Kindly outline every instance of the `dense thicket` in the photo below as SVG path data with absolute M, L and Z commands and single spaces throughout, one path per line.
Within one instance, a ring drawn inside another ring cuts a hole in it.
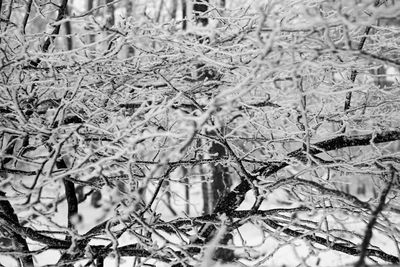
M 399 194 L 398 185 L 400 125 L 399 71 L 400 61 L 399 2 L 386 0 L 226 1 L 78 1 L 0 0 L 0 160 L 0 263 L 7 265 L 36 266 L 46 265 L 123 266 L 211 266 L 216 262 L 233 262 L 247 266 L 305 265 L 316 266 L 382 264 L 399 262 Z

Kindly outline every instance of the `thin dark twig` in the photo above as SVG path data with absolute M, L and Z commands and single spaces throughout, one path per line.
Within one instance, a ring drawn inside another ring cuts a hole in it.
M 372 213 L 365 232 L 365 236 L 361 245 L 361 249 L 360 256 L 358 261 L 355 265 L 355 267 L 360 267 L 365 266 L 365 258 L 368 254 L 368 247 L 373 234 L 373 230 L 374 226 L 377 222 L 378 216 L 384 208 L 385 206 L 385 201 L 388 194 L 393 184 L 394 179 L 397 173 L 397 170 L 391 165 L 389 165 L 390 177 L 391 175 L 390 179 L 383 190 L 381 194 L 379 199 L 379 203 L 377 207 Z
M 25 36 L 26 32 L 26 26 L 31 12 L 31 8 L 32 6 L 33 0 L 29 0 L 26 5 L 26 11 L 25 15 L 23 19 L 22 26 L 22 32 Z
M 141 213 L 141 216 L 143 216 L 143 215 L 146 211 L 150 209 L 156 198 L 161 189 L 166 177 L 169 175 L 174 168 L 169 168 L 166 172 L 164 176 L 159 182 L 153 195 L 151 200 L 149 202 L 145 208 Z

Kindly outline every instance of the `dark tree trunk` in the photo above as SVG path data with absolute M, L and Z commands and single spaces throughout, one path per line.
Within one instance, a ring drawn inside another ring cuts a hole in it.
M 65 23 L 65 29 L 67 36 L 67 40 L 66 38 L 67 44 L 67 49 L 72 51 L 73 47 L 72 33 L 72 28 L 70 20 Z M 67 7 L 66 11 L 66 15 L 69 15 L 69 11 Z
M 203 186 L 203 191 L 206 187 L 208 192 L 203 192 L 203 196 L 210 196 L 210 198 L 204 198 L 204 203 L 203 210 L 205 213 L 210 211 L 215 208 L 217 202 L 220 197 L 224 194 L 226 189 L 230 187 L 230 178 L 228 174 L 228 168 L 224 167 L 220 165 L 216 165 L 212 167 L 212 180 L 210 184 L 206 184 L 206 186 Z M 207 26 L 209 22 L 207 17 L 204 17 L 204 13 L 208 12 L 208 0 L 196 0 L 193 5 L 193 12 L 197 23 L 201 23 L 203 26 Z M 226 152 L 224 146 L 216 142 L 212 142 L 209 152 L 217 157 L 222 157 L 226 156 Z M 200 36 L 198 40 L 199 40 L 200 44 L 206 40 Z M 205 65 L 200 63 L 201 64 L 197 64 L 197 68 L 201 68 Z M 215 133 L 210 133 L 211 135 L 215 135 Z M 207 204 L 206 200 L 210 201 Z M 209 209 L 211 206 L 211 210 Z
M 171 18 L 172 19 L 176 19 L 177 15 L 178 5 L 178 1 L 176 0 L 172 0 Z
M 395 83 L 387 79 L 387 67 L 389 66 L 382 65 L 377 69 L 376 73 L 377 77 L 375 80 L 375 84 L 380 88 L 382 89 L 386 87 L 391 87 Z M 399 25 L 400 27 L 400 18 L 396 17 L 392 17 L 394 18 L 382 18 L 378 19 L 378 26 L 387 26 L 389 25 L 398 27 Z M 388 1 L 385 4 L 388 6 L 385 8 L 392 8 L 391 5 L 394 5 L 394 2 Z M 393 56 L 397 57 L 397 54 Z
M 186 0 L 182 0 L 181 5 L 182 3 L 182 29 L 185 30 L 187 29 L 187 5 Z
M 203 196 L 207 194 L 211 196 L 210 203 L 204 202 L 203 210 L 206 211 L 210 206 L 215 209 L 219 200 L 225 193 L 225 191 L 229 189 L 230 185 L 230 178 L 228 174 L 228 168 L 218 164 L 212 167 L 212 180 L 211 184 L 207 184 L 208 192 L 203 192 Z M 195 0 L 193 7 L 193 13 L 197 24 L 201 24 L 203 26 L 208 26 L 209 20 L 206 14 L 208 10 L 208 0 Z M 231 249 L 223 248 L 217 248 L 213 258 L 226 262 L 232 262 L 234 259 L 234 254 Z M 224 146 L 217 142 L 212 142 L 209 152 L 211 154 L 215 157 L 223 157 L 227 154 Z M 228 231 L 220 241 L 220 245 L 227 245 L 232 238 L 232 236 Z M 206 237 L 206 242 L 212 239 L 215 231 Z M 201 43 L 207 40 L 201 37 L 197 40 Z M 198 69 L 205 65 L 200 63 L 197 67 Z M 217 134 L 211 132 L 210 134 L 215 136 Z
M 94 5 L 94 0 L 88 0 L 87 3 L 87 10 L 89 11 L 93 9 Z M 95 35 L 91 34 L 89 34 L 89 43 L 94 43 L 95 41 Z
M 63 180 L 65 191 L 66 201 L 67 199 L 68 212 L 67 217 L 68 215 L 67 224 L 68 228 L 73 230 L 75 227 L 73 221 L 74 221 L 74 217 L 78 215 L 78 201 L 74 183 L 69 180 L 64 178 Z M 56 161 L 56 166 L 59 170 L 60 169 L 64 170 L 68 168 L 66 162 L 62 159 L 60 159 Z M 72 239 L 71 236 L 67 236 L 66 240 L 70 241 Z
M 114 4 L 109 4 L 114 1 L 112 0 L 106 0 L 107 7 L 106 11 L 107 15 L 107 25 L 111 27 L 115 24 L 115 9 Z
M 208 0 L 195 0 L 195 1 L 193 5 L 193 12 L 195 17 L 196 23 L 201 23 L 203 26 L 207 26 L 209 21 L 208 20 L 205 13 L 208 11 Z
M 228 168 L 221 165 L 213 165 L 211 186 L 210 190 L 212 191 L 211 207 L 214 209 L 218 200 L 221 196 L 225 194 L 225 192 L 231 185 Z M 220 144 L 216 142 L 213 142 L 210 148 L 209 152 L 215 156 L 213 157 L 220 158 L 226 156 L 226 152 L 224 147 Z

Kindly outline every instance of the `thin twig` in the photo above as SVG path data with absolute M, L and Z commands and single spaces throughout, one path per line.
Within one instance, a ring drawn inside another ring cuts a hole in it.
M 26 26 L 31 12 L 31 8 L 32 6 L 33 0 L 29 0 L 26 5 L 26 11 L 25 15 L 23 19 L 22 26 L 22 32 L 25 36 L 26 32 Z
M 391 164 L 387 167 L 389 167 L 390 177 L 381 194 L 379 199 L 379 203 L 375 210 L 372 212 L 371 217 L 367 225 L 363 241 L 361 245 L 361 250 L 359 259 L 355 265 L 355 267 L 361 267 L 365 266 L 365 258 L 368 254 L 368 247 L 373 234 L 373 230 L 374 226 L 377 222 L 378 216 L 381 213 L 385 206 L 385 201 L 388 194 L 389 193 L 396 175 L 397 175 L 397 171 Z

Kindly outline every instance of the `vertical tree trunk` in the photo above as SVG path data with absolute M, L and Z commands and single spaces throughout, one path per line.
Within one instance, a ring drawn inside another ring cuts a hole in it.
M 185 194 L 186 204 L 185 211 L 187 215 L 190 215 L 190 182 L 188 177 L 188 173 L 189 173 L 186 167 L 184 166 L 182 166 L 182 173 L 184 177 L 185 190 Z
M 210 184 L 205 181 L 203 176 L 202 196 L 203 194 L 203 212 L 204 214 L 208 214 L 211 212 L 214 205 L 215 200 L 216 200 L 214 192 L 213 187 L 214 184 Z M 195 1 L 193 4 L 193 13 L 195 17 L 196 22 L 199 22 L 199 17 L 201 17 L 203 12 L 207 11 L 208 6 L 206 4 Z M 203 26 L 207 26 L 208 22 L 207 18 L 201 21 L 201 22 Z M 212 178 L 213 182 L 211 183 L 214 183 L 215 178 L 214 173 L 215 175 L 215 169 L 213 169 L 212 174 L 213 172 L 213 176 Z M 201 68 L 201 64 L 197 64 L 197 68 Z M 185 22 L 186 22 L 185 18 L 187 17 L 183 15 L 184 21 Z M 203 42 L 203 38 L 198 41 Z M 184 3 L 185 0 L 183 0 Z M 186 6 L 185 9 L 186 11 Z
M 66 40 L 67 44 L 67 50 L 71 50 L 73 49 L 73 45 L 72 34 L 72 28 L 70 20 L 65 23 L 65 29 L 67 36 Z M 67 6 L 66 15 L 69 15 L 69 10 Z
M 93 9 L 94 5 L 94 0 L 87 0 L 87 10 L 89 11 Z M 94 43 L 95 41 L 95 35 L 91 34 L 89 34 L 89 43 Z
M 193 12 L 195 17 L 196 23 L 200 23 L 204 26 L 207 26 L 209 21 L 208 20 L 205 13 L 208 11 L 208 6 L 209 0 L 195 0 L 194 4 L 193 5 Z
M 210 185 L 208 189 L 211 193 L 204 193 L 203 191 L 203 196 L 208 195 L 212 197 L 209 199 L 210 203 L 205 203 L 203 207 L 209 206 L 213 209 L 216 205 L 219 198 L 229 186 L 229 182 L 228 169 L 220 165 L 212 166 L 212 180 Z M 207 26 L 209 22 L 208 18 L 204 15 L 208 10 L 208 0 L 196 0 L 193 5 L 193 13 L 195 17 L 195 21 L 203 26 Z M 224 147 L 220 144 L 216 142 L 212 142 L 209 152 L 211 154 L 215 154 L 215 157 L 222 157 L 226 156 L 226 152 Z M 199 41 L 203 42 L 204 38 L 200 38 Z M 202 64 L 198 64 L 198 68 L 202 67 Z M 209 211 L 208 208 L 204 208 L 204 211 Z M 202 188 L 205 189 L 205 187 Z
M 221 165 L 214 165 L 212 172 L 212 181 L 209 190 L 211 190 L 212 200 L 211 198 L 212 203 L 210 203 L 213 209 L 215 208 L 219 199 L 224 193 L 227 188 L 229 188 L 230 179 L 228 175 L 228 168 L 224 167 Z M 205 13 L 208 11 L 208 0 L 195 0 L 193 7 L 193 13 L 197 24 L 201 24 L 203 26 L 208 26 L 209 20 Z M 233 250 L 226 248 L 220 247 L 215 250 L 214 257 L 223 261 L 224 262 L 232 262 L 234 259 L 234 255 Z M 216 142 L 212 142 L 211 146 L 209 150 L 210 154 L 214 154 L 215 157 L 222 157 L 226 156 L 226 152 L 224 146 Z M 224 236 L 219 243 L 222 245 L 227 245 L 232 239 L 232 235 L 228 231 Z M 206 38 L 199 38 L 199 43 L 203 42 Z M 202 63 L 197 66 L 201 67 Z
M 78 214 L 78 203 L 77 196 L 74 183 L 64 178 L 63 180 L 68 209 L 68 220 L 67 227 L 70 229 L 75 229 L 75 226 L 73 222 L 73 218 Z M 71 22 L 67 21 L 65 24 L 65 28 L 67 36 L 67 50 L 73 50 L 72 29 Z M 59 159 L 56 163 L 57 168 L 62 169 L 67 169 L 67 164 L 63 159 Z M 66 6 L 65 14 L 68 15 L 70 10 Z M 65 240 L 72 240 L 71 236 L 67 236 Z
M 108 28 L 112 28 L 115 24 L 115 8 L 113 3 L 112 5 L 113 0 L 106 0 L 106 5 L 105 14 L 104 14 L 106 18 L 106 25 Z M 108 41 L 105 48 L 105 51 L 102 51 L 106 54 L 109 53 L 115 45 L 113 40 L 112 39 L 110 32 L 107 31 L 103 34 L 105 35 L 104 37 L 108 36 Z
M 186 0 L 181 0 L 182 2 L 181 1 L 182 7 L 182 29 L 185 31 L 187 28 L 187 4 Z
M 78 214 L 78 202 L 74 183 L 69 180 L 65 178 L 63 180 L 68 210 L 67 219 L 67 227 L 72 230 L 75 229 L 74 221 L 74 217 Z M 66 170 L 68 167 L 64 159 L 60 159 L 56 161 L 56 166 L 57 168 L 62 170 Z M 72 240 L 71 236 L 67 236 L 66 240 Z
M 87 0 L 87 11 L 89 11 L 93 9 L 94 7 L 94 0 Z
M 128 17 L 133 16 L 133 10 L 134 12 L 133 4 L 131 0 L 126 0 L 125 5 L 126 15 L 127 19 Z M 126 50 L 126 54 L 125 58 L 129 58 L 130 56 L 134 56 L 135 54 L 135 50 L 132 46 L 128 45 L 128 48 Z
M 176 0 L 170 0 L 172 1 L 171 14 L 171 19 L 176 19 L 177 15 L 178 5 L 178 1 Z
M 132 15 L 133 11 L 133 4 L 131 0 L 127 0 L 125 1 L 125 5 L 126 15 L 127 17 Z
M 230 181 L 229 172 L 228 168 L 219 164 L 214 166 L 213 165 L 212 174 L 212 180 L 210 189 L 212 193 L 211 205 L 212 209 L 214 209 L 219 199 L 225 192 L 230 186 L 231 182 Z M 210 154 L 214 154 L 216 158 L 225 157 L 226 153 L 225 148 L 220 144 L 216 142 L 213 142 L 209 150 Z
M 204 173 L 202 165 L 199 165 L 198 168 L 201 175 L 201 178 L 200 178 L 202 182 L 201 187 L 202 196 L 203 204 L 203 209 L 202 213 L 203 215 L 210 214 L 212 210 L 212 209 L 210 206 L 210 198 L 209 193 L 210 191 L 209 186 L 208 179 L 203 175 Z M 195 158 L 201 160 L 203 159 L 203 155 L 199 154 L 197 154 L 196 153 Z M 199 149 L 201 145 L 201 140 L 197 140 L 196 145 Z
M 106 7 L 106 12 L 107 22 L 106 22 L 109 27 L 112 27 L 115 23 L 115 9 L 114 4 L 109 4 L 113 2 L 113 0 L 106 0 L 107 8 Z
M 156 23 L 158 23 L 160 21 L 161 17 L 162 10 L 164 5 L 164 0 L 160 0 L 155 19 Z
M 376 75 L 378 76 L 375 80 L 375 84 L 380 87 L 378 88 L 384 89 L 382 88 L 393 86 L 394 82 L 387 79 L 387 67 L 389 66 L 382 66 L 377 69 Z M 400 18 L 396 17 L 392 18 L 382 18 L 378 19 L 378 26 L 387 26 L 389 25 L 399 27 L 400 25 Z M 392 5 L 394 5 L 394 2 L 389 1 L 385 3 L 388 6 L 385 8 L 392 8 L 391 4 Z

